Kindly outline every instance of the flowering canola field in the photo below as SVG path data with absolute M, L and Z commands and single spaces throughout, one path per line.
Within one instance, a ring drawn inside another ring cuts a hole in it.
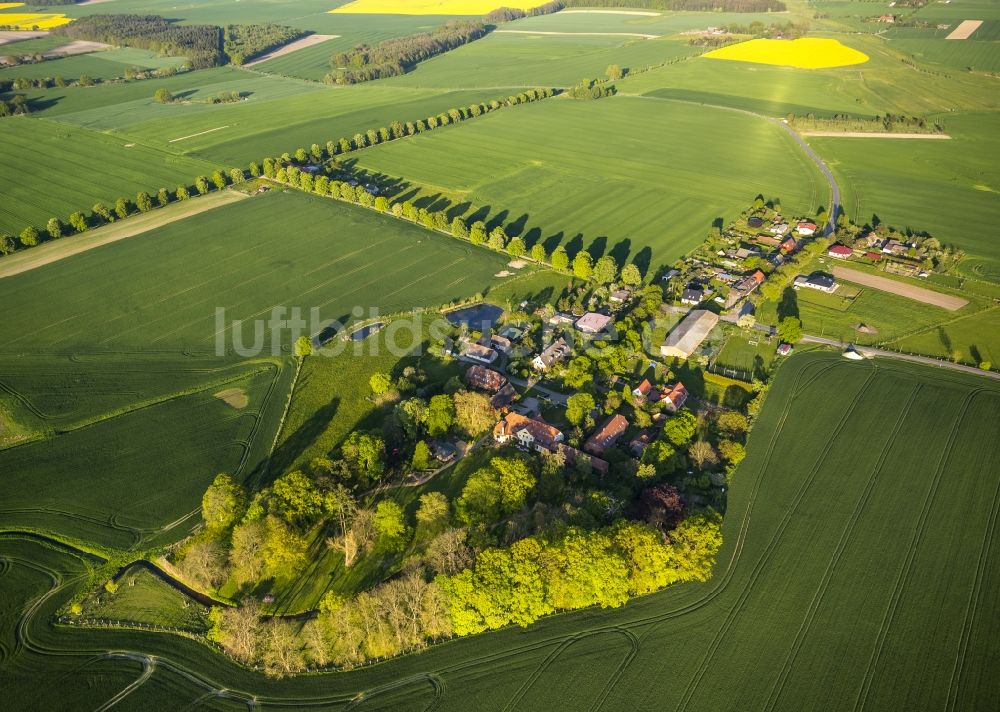
M 726 46 L 706 53 L 703 57 L 810 69 L 839 67 L 860 64 L 870 60 L 866 54 L 846 46 L 837 40 L 817 38 L 801 38 L 792 40 L 757 39 Z
M 24 6 L 23 2 L 0 3 L 0 26 L 11 26 L 20 30 L 30 30 L 36 27 L 41 30 L 45 30 L 69 23 L 72 19 L 61 13 L 22 13 L 2 12 L 10 9 Z
M 525 10 L 544 4 L 545 0 L 355 0 L 328 12 L 335 13 L 383 14 L 432 15 L 482 15 L 500 7 L 506 7 Z

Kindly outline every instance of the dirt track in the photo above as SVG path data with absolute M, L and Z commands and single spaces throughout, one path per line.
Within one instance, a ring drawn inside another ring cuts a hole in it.
M 945 39 L 950 40 L 964 40 L 969 38 L 984 22 L 980 20 L 965 20 L 956 27 Z
M 851 132 L 829 131 L 799 131 L 800 135 L 808 137 L 836 137 L 859 138 L 878 138 L 901 139 L 928 139 L 947 140 L 952 139 L 950 135 L 939 133 L 902 133 L 880 132 Z
M 832 271 L 835 277 L 864 286 L 895 294 L 924 303 L 943 308 L 950 311 L 955 311 L 969 304 L 967 300 L 954 296 L 911 285 L 900 281 L 834 265 Z
M 0 262 L 0 278 L 16 275 L 113 242 L 140 234 L 175 221 L 230 203 L 250 197 L 244 193 L 232 190 L 226 190 L 171 204 L 144 214 L 135 215 L 123 221 L 100 227 L 81 235 L 69 236 L 28 249 L 3 258 Z
M 250 67 L 320 43 L 332 39 L 339 37 L 339 35 L 331 35 L 313 34 L 289 43 L 267 53 L 242 66 Z

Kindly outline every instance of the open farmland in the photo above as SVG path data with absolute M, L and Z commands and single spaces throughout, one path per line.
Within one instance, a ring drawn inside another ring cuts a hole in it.
M 293 369 L 277 359 L 232 363 L 163 354 L 151 356 L 81 355 L 74 356 L 0 357 L 0 399 L 9 400 L 15 417 L 36 430 L 38 438 L 0 452 L 0 514 L 6 527 L 31 527 L 108 546 L 125 548 L 163 536 L 175 540 L 185 535 L 192 524 L 166 526 L 196 510 L 203 490 L 219 471 L 229 471 L 242 480 L 260 465 L 270 445 Z M 239 387 L 250 396 L 247 408 L 234 410 L 212 394 L 224 387 Z
M 138 49 L 122 48 L 93 52 L 49 60 L 35 64 L 28 64 L 0 69 L 0 81 L 18 78 L 36 79 L 61 77 L 67 81 L 73 81 L 86 74 L 93 79 L 108 80 L 123 77 L 128 67 L 147 70 L 171 66 L 178 67 L 186 61 L 183 57 L 162 57 L 154 53 Z
M 5 199 L 0 207 L 0 230 L 18 233 L 28 225 L 44 226 L 50 217 L 64 218 L 75 210 L 89 210 L 97 200 L 112 205 L 116 199 L 123 196 L 133 199 L 138 190 L 155 191 L 161 187 L 175 188 L 179 183 L 192 184 L 195 176 L 216 168 L 205 161 L 172 154 L 155 148 L 67 125 L 41 120 L 18 117 L 6 120 L 0 135 L 0 189 Z M 95 181 L 95 171 L 101 175 Z
M 427 87 L 455 87 L 479 84 L 486 86 L 571 86 L 585 77 L 603 77 L 607 67 L 613 63 L 625 68 L 638 69 L 695 54 L 699 51 L 683 42 L 608 36 L 509 34 L 494 32 L 485 38 L 420 64 L 414 71 L 406 75 L 388 80 L 387 84 Z
M 729 218 L 746 204 L 747 196 L 759 192 L 780 197 L 789 210 L 810 211 L 827 200 L 826 187 L 813 163 L 798 151 L 785 133 L 767 122 L 717 110 L 652 99 L 617 97 L 595 103 L 554 99 L 501 112 L 449 129 L 371 148 L 358 155 L 361 167 L 393 176 L 401 176 L 423 187 L 429 202 L 445 200 L 471 214 L 487 210 L 491 219 L 504 222 L 512 234 L 520 233 L 529 245 L 541 241 L 549 252 L 560 243 L 572 253 L 580 249 L 632 258 L 653 267 L 675 259 L 700 242 L 717 217 Z M 490 160 L 476 160 L 488 145 Z
M 24 672 L 42 666 L 62 673 L 60 686 L 100 703 L 140 676 L 135 662 L 101 656 L 98 651 L 129 649 L 159 656 L 151 677 L 133 692 L 143 700 L 188 700 L 224 687 L 275 705 L 305 703 L 313 707 L 340 707 L 363 689 L 367 707 L 467 709 L 471 699 L 481 708 L 607 708 L 716 710 L 739 698 L 741 710 L 858 709 L 984 709 L 1000 692 L 991 668 L 997 649 L 1000 596 L 995 532 L 1000 502 L 997 441 L 985 430 L 1000 417 L 1000 392 L 991 382 L 884 362 L 851 363 L 831 354 L 794 356 L 782 369 L 751 438 L 748 456 L 734 478 L 724 530 L 725 544 L 711 582 L 685 585 L 642 598 L 619 610 L 592 610 L 549 618 L 526 630 L 506 630 L 449 643 L 422 653 L 351 673 L 270 681 L 225 661 L 191 640 L 142 632 L 85 630 L 48 626 L 47 617 L 69 593 L 62 590 L 30 610 L 24 622 L 33 645 L 11 649 L 3 663 L 13 701 L 35 699 L 34 679 Z M 65 581 L 80 571 L 80 562 L 68 553 L 22 539 L 0 541 L 14 607 L 2 616 L 7 641 L 24 603 L 50 590 L 45 571 Z M 87 674 L 101 670 L 100 685 L 87 690 Z M 670 656 L 672 674 L 650 676 Z
M 870 221 L 874 213 L 884 222 L 898 227 L 928 232 L 944 242 L 965 250 L 968 254 L 986 260 L 986 274 L 1000 275 L 1000 243 L 995 236 L 1000 175 L 995 157 L 1000 149 L 1000 115 L 994 113 L 953 114 L 943 118 L 952 141 L 886 141 L 843 138 L 810 138 L 809 142 L 830 165 L 842 187 L 842 197 L 849 214 L 862 224 Z
M 92 349 L 176 350 L 182 347 L 205 352 L 216 348 L 216 307 L 226 308 L 226 321 L 270 319 L 272 306 L 301 307 L 306 318 L 311 307 L 320 308 L 320 318 L 346 322 L 355 306 L 377 308 L 387 313 L 469 297 L 490 283 L 506 262 L 501 256 L 372 212 L 326 199 L 291 191 L 276 192 L 229 204 L 55 263 L 0 280 L 0 296 L 18 316 L 7 325 L 14 336 L 2 345 L 2 350 L 43 349 Z M 253 341 L 250 324 L 244 330 L 248 348 Z M 270 330 L 265 336 L 265 348 L 271 348 Z M 249 235 L 242 226 L 255 225 Z M 104 279 L 91 278 L 98 269 Z M 286 348 L 291 337 L 282 334 Z

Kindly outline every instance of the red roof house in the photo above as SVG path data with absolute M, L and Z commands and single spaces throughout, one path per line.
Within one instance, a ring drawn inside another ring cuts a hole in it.
M 628 420 L 619 414 L 615 414 L 608 419 L 597 431 L 590 436 L 584 445 L 584 450 L 598 456 L 604 453 L 608 448 L 612 447 L 625 431 L 628 426 Z
M 835 244 L 829 248 L 828 255 L 834 258 L 841 259 L 847 259 L 853 254 L 853 250 L 845 245 Z

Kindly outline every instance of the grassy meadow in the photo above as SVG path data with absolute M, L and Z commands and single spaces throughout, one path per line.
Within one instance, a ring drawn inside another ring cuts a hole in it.
M 230 351 L 237 346 L 230 329 L 233 320 L 246 320 L 240 341 L 249 350 L 254 342 L 253 320 L 270 320 L 273 306 L 301 308 L 304 320 L 313 306 L 323 318 L 347 323 L 355 306 L 395 312 L 471 296 L 489 284 L 507 261 L 501 256 L 374 212 L 292 190 L 267 194 L 214 209 L 67 259 L 0 280 L 0 297 L 16 317 L 7 323 L 12 335 L 0 349 L 159 351 L 186 348 L 201 352 L 213 352 L 219 338 Z M 291 338 L 285 331 L 276 342 L 268 329 L 260 328 L 262 350 L 288 349 Z M 216 308 L 225 308 L 225 331 L 217 327 Z M 244 225 L 256 226 L 249 234 Z
M 769 123 L 729 112 L 652 99 L 617 97 L 593 102 L 553 99 L 494 114 L 450 129 L 368 149 L 358 155 L 361 167 L 391 176 L 401 176 L 421 187 L 428 202 L 452 205 L 456 211 L 504 222 L 511 234 L 521 234 L 529 245 L 541 241 L 549 251 L 560 243 L 572 253 L 581 249 L 637 260 L 642 268 L 671 262 L 701 242 L 716 218 L 730 219 L 758 193 L 780 197 L 787 210 L 808 212 L 827 200 L 826 186 L 814 165 L 792 146 L 790 137 Z M 488 150 L 489 160 L 477 159 Z
M 186 60 L 182 57 L 163 57 L 148 51 L 130 48 L 119 48 L 53 59 L 38 63 L 0 69 L 0 81 L 21 77 L 29 79 L 36 79 L 61 77 L 68 81 L 73 81 L 86 74 L 93 79 L 109 80 L 123 77 L 127 68 L 134 68 L 147 70 L 182 65 Z M 12 50 L 22 51 L 17 45 L 13 45 Z M 0 55 L 5 47 L 0 45 Z
M 270 681 L 226 661 L 198 643 L 175 636 L 112 630 L 76 630 L 48 625 L 47 617 L 69 594 L 64 590 L 46 599 L 27 617 L 26 630 L 36 645 L 12 650 L 2 662 L 13 701 L 37 695 L 25 670 L 43 665 L 60 675 L 61 692 L 100 703 L 139 676 L 136 662 L 94 656 L 94 650 L 137 649 L 160 658 L 151 678 L 133 693 L 147 704 L 166 699 L 187 700 L 222 687 L 267 701 L 339 708 L 363 690 L 366 707 L 468 709 L 470 702 L 481 708 L 578 709 L 600 703 L 606 708 L 716 710 L 739 698 L 743 710 L 854 710 L 858 705 L 881 710 L 985 708 L 1000 692 L 991 662 L 998 653 L 997 574 L 998 444 L 985 430 L 1000 417 L 1000 391 L 991 382 L 888 361 L 851 363 L 833 354 L 796 355 L 783 365 L 748 444 L 748 456 L 733 477 L 720 561 L 710 582 L 685 584 L 633 601 L 620 610 L 590 610 L 550 617 L 525 630 L 511 629 L 455 641 L 366 669 L 329 675 Z M 23 603 L 50 590 L 46 572 L 64 581 L 81 571 L 77 558 L 19 538 L 0 541 L 11 608 L 0 610 L 3 640 L 11 640 Z M 671 655 L 671 675 L 648 675 Z M 88 689 L 88 675 L 108 670 Z

